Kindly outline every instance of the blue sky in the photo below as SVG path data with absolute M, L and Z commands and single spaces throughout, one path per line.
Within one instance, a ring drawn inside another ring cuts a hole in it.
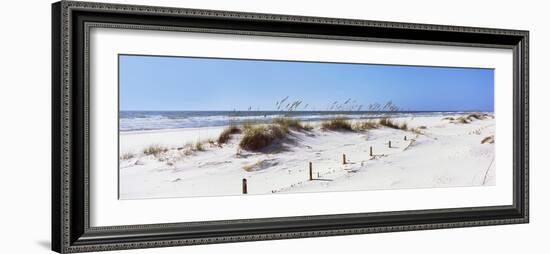
M 119 55 L 119 86 L 120 110 L 245 110 L 249 108 L 263 110 L 277 110 L 276 102 L 287 96 L 289 101 L 302 100 L 302 106 L 308 104 L 308 110 L 326 110 L 335 101 L 341 103 L 349 99 L 366 108 L 371 103 L 384 103 L 390 100 L 402 110 L 435 111 L 494 111 L 494 77 L 492 69 L 455 68 L 330 63 L 247 60 Z

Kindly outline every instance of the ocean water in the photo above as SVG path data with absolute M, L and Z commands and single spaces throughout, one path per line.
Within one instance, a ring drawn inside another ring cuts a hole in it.
M 389 112 L 347 111 L 343 112 L 333 111 L 296 111 L 292 112 L 274 111 L 119 111 L 119 131 L 126 131 L 153 130 L 188 128 L 193 128 L 219 126 L 224 126 L 232 124 L 241 124 L 246 122 L 263 123 L 270 123 L 274 118 L 281 117 L 291 117 L 305 122 L 310 121 L 320 121 L 336 117 L 346 117 L 350 119 L 361 119 L 378 118 L 382 116 L 401 117 L 429 116 L 438 115 L 446 115 L 455 114 L 460 112 L 439 111 L 435 112 L 431 111 L 413 112 Z

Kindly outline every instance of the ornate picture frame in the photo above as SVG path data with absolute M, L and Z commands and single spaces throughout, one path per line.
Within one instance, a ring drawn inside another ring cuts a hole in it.
M 529 32 L 514 30 L 343 19 L 174 8 L 85 2 L 62 1 L 52 4 L 52 249 L 57 252 L 66 253 L 174 246 L 311 237 L 434 229 L 526 223 L 529 219 Z M 258 218 L 130 225 L 101 226 L 97 227 L 90 224 L 91 209 L 93 205 L 90 189 L 90 107 L 90 71 L 89 60 L 90 48 L 89 33 L 91 28 L 114 28 L 119 29 L 211 33 L 371 42 L 413 44 L 433 46 L 454 46 L 478 48 L 493 48 L 513 50 L 513 108 L 508 109 L 513 113 L 513 190 L 512 205 L 431 209 Z

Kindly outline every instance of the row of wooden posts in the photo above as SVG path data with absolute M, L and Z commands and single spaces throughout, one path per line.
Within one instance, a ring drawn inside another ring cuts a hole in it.
M 244 178 L 242 180 L 242 192 L 243 194 L 247 194 L 248 193 L 247 188 L 247 180 L 248 179 Z M 310 181 L 314 180 L 313 175 L 313 167 L 312 162 L 309 162 L 309 179 Z M 346 155 L 344 154 L 342 154 L 342 164 L 347 164 Z M 373 147 L 371 146 L 370 145 L 369 154 L 372 158 L 373 154 Z M 392 148 L 391 144 L 391 140 L 389 141 L 388 142 L 388 147 L 391 148 Z M 407 136 L 404 136 L 404 140 L 406 141 L 407 140 Z M 319 178 L 319 173 L 318 176 Z

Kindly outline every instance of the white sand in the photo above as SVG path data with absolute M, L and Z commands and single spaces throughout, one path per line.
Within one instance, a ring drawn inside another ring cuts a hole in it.
M 134 158 L 120 161 L 120 199 L 233 195 L 242 195 L 242 179 L 247 178 L 249 194 L 362 190 L 449 187 L 495 185 L 494 144 L 481 144 L 481 140 L 494 134 L 494 119 L 475 120 L 467 124 L 451 123 L 440 116 L 397 119 L 397 121 L 407 121 L 410 127 L 427 126 L 422 134 L 387 128 L 383 128 L 361 132 L 345 132 L 323 131 L 317 128 L 309 132 L 292 131 L 289 140 L 283 144 L 284 151 L 265 153 L 246 152 L 238 148 L 239 135 L 234 135 L 231 141 L 221 147 L 214 144 L 204 144 L 205 150 L 185 154 L 184 145 L 211 138 L 216 140 L 223 127 L 120 133 L 120 153 L 137 153 Z M 168 152 L 156 157 L 143 155 L 140 151 L 153 143 L 171 148 Z M 309 181 L 308 162 L 313 163 L 314 181 Z M 342 165 L 342 154 L 346 154 L 347 163 Z M 374 151 L 374 157 L 369 155 L 370 145 Z M 387 147 L 390 139 L 392 143 L 392 148 Z
M 224 127 L 206 127 L 204 128 L 191 128 L 181 129 L 159 130 L 143 131 L 121 132 L 120 135 L 120 142 L 119 144 L 121 153 L 138 153 L 142 151 L 147 147 L 153 145 L 161 145 L 169 147 L 174 147 L 183 146 L 189 143 L 194 143 L 211 139 L 216 140 L 221 132 L 223 131 Z

